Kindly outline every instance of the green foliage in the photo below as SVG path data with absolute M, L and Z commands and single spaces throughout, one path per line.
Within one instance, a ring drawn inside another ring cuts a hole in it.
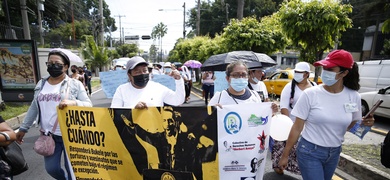
M 379 53 L 382 55 L 385 55 L 390 56 L 390 39 L 385 39 L 384 42 L 383 50 Z
M 278 25 L 275 21 L 276 16 L 272 17 L 265 17 L 263 22 L 261 23 L 254 17 L 249 17 L 245 18 L 240 21 L 236 20 L 231 20 L 230 24 L 224 29 L 224 33 L 222 35 L 223 43 L 226 47 L 227 51 L 244 50 L 259 52 L 269 54 L 274 52 L 278 50 L 283 50 L 287 42 L 282 33 Z
M 283 31 L 293 44 L 296 47 L 300 50 L 300 59 L 311 63 L 321 58 L 324 51 L 332 48 L 336 39 L 340 38 L 340 32 L 346 31 L 346 29 L 352 27 L 352 21 L 348 16 L 352 11 L 351 5 L 342 5 L 332 0 L 316 1 L 306 2 L 306 3 L 299 0 L 293 0 L 289 1 L 285 1 L 277 14 L 280 18 L 281 26 Z
M 102 67 L 110 64 L 110 59 L 109 61 L 108 54 L 109 50 L 103 47 L 98 46 L 95 41 L 94 41 L 92 36 L 85 36 L 85 45 L 83 42 L 82 47 L 82 52 L 83 56 L 85 59 L 85 63 L 90 65 L 93 67 L 97 67 L 101 68 Z
M 24 113 L 27 112 L 28 108 L 29 108 L 29 104 L 25 103 L 17 103 L 7 102 L 6 104 L 5 102 L 5 107 L 6 107 L 4 111 L 1 111 L 1 115 L 3 118 L 3 119 L 7 120 L 11 118 L 15 117 Z
M 217 35 L 222 33 L 224 28 L 227 26 L 232 18 L 237 18 L 238 0 L 216 0 L 214 1 L 201 1 L 200 10 L 200 35 L 205 36 L 209 36 L 213 38 Z M 244 17 L 248 17 L 252 16 L 261 17 L 271 15 L 278 10 L 279 4 L 284 0 L 251 0 L 249 1 L 245 1 L 243 15 Z M 187 26 L 192 27 L 193 30 L 196 30 L 197 14 L 197 6 L 190 10 Z M 193 33 L 190 32 L 187 36 L 189 39 Z
M 138 52 L 139 50 L 136 44 L 124 44 L 122 45 L 121 45 L 117 47 L 116 46 L 116 50 L 120 57 L 131 57 L 135 56 Z
M 152 60 L 152 62 L 156 62 L 157 58 L 157 49 L 156 45 L 152 44 L 149 49 L 149 52 L 150 60 Z
M 48 34 L 45 40 L 48 42 L 50 42 L 50 40 L 54 40 L 52 38 L 57 36 L 58 40 L 56 41 L 60 41 L 62 39 L 69 39 L 70 36 L 73 40 L 73 27 L 72 23 L 65 23 L 56 28 L 51 30 Z M 76 40 L 81 39 L 83 39 L 83 36 L 86 35 L 92 35 L 90 29 L 89 31 L 88 27 L 91 26 L 91 22 L 90 22 L 86 20 L 79 21 L 75 20 L 74 22 L 75 30 L 75 34 Z

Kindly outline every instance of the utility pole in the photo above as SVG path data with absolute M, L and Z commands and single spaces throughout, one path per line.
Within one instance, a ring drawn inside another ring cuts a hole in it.
M 118 15 L 113 17 L 119 17 L 119 26 L 120 36 L 120 40 L 119 44 L 122 44 L 122 31 L 123 31 L 121 27 L 121 18 L 123 17 L 127 17 L 124 15 Z
M 75 32 L 74 17 L 73 10 L 74 12 L 73 5 L 73 1 L 71 1 L 71 5 L 72 17 L 72 24 L 73 38 L 73 46 L 76 47 L 76 41 Z
M 44 7 L 43 2 L 44 4 L 45 0 L 37 0 L 37 4 L 38 12 L 37 10 L 38 16 L 39 31 L 40 39 L 40 44 L 43 48 L 44 46 L 43 30 L 42 27 L 42 14 L 43 14 L 42 12 L 44 11 Z
M 121 44 L 125 44 L 124 30 L 123 26 L 122 28 L 121 35 L 121 40 L 120 41 L 124 42 Z M 123 39 L 122 40 L 122 38 L 123 38 Z
M 112 31 L 111 33 L 112 28 L 112 24 L 109 28 L 110 40 L 110 48 L 112 48 L 112 33 L 111 35 Z
M 103 17 L 104 19 L 103 12 L 103 0 L 100 0 L 99 3 L 100 20 L 100 35 L 99 33 L 101 43 L 101 47 L 104 47 L 104 21 Z
M 182 7 L 183 7 L 183 39 L 185 39 L 186 32 L 185 27 L 185 1 Z
M 197 27 L 196 31 L 196 35 L 199 36 L 200 36 L 200 0 L 198 0 L 197 5 L 197 16 L 196 29 Z
M 31 38 L 29 26 L 29 24 L 27 12 L 26 0 L 20 0 L 20 4 L 22 19 L 23 25 L 24 39 L 26 39 L 30 40 Z

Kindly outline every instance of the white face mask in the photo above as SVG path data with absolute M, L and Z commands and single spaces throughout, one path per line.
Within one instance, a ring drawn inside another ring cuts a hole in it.
M 323 70 L 321 74 L 321 78 L 323 83 L 328 86 L 331 86 L 335 84 L 339 79 L 336 79 L 336 75 L 340 73 L 343 73 L 341 72 L 337 73 L 335 72 L 324 70 Z
M 256 77 L 253 77 L 252 80 L 257 84 L 259 81 Z
M 304 77 L 303 77 L 305 73 L 302 73 L 294 72 L 294 80 L 299 83 L 303 81 L 304 79 Z

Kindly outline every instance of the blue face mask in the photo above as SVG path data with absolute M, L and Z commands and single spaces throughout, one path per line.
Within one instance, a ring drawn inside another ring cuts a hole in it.
M 336 79 L 336 76 L 338 73 L 330 71 L 324 70 L 323 70 L 321 74 L 321 78 L 323 83 L 328 86 L 331 86 L 335 84 L 339 79 Z
M 230 86 L 236 91 L 239 92 L 243 90 L 247 87 L 248 83 L 248 79 L 246 78 L 231 78 Z

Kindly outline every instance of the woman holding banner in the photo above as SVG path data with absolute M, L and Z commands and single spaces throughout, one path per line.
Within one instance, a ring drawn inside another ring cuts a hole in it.
M 248 69 L 246 65 L 243 61 L 236 61 L 229 64 L 226 69 L 226 79 L 229 85 L 228 89 L 221 92 L 217 92 L 212 98 L 209 103 L 210 106 L 218 106 L 222 108 L 222 105 L 236 104 L 247 103 L 257 103 L 262 102 L 261 98 L 257 92 L 251 90 L 247 87 L 248 83 Z M 272 108 L 274 113 L 278 111 L 278 106 L 274 103 L 272 103 Z
M 59 126 L 57 126 L 58 122 L 57 106 L 61 109 L 67 106 L 84 106 L 91 107 L 92 104 L 82 83 L 78 80 L 68 77 L 66 73 L 69 67 L 70 63 L 69 55 L 60 50 L 52 50 L 48 56 L 48 60 L 46 63 L 48 72 L 51 76 L 45 77 L 38 82 L 34 90 L 34 98 L 24 120 L 17 133 L 17 141 L 20 145 L 23 141 L 23 138 L 25 134 L 32 125 L 35 120 L 38 119 L 41 133 L 45 135 L 51 134 L 55 142 L 55 147 L 54 154 L 48 156 L 44 156 L 45 168 L 49 175 L 58 180 L 72 179 L 71 169 L 66 154 L 61 132 Z M 61 168 L 61 158 L 64 152 L 64 164 L 66 172 Z
M 296 153 L 297 155 L 298 165 L 302 175 L 303 179 L 318 179 L 331 180 L 337 166 L 342 148 L 341 145 L 344 140 L 344 136 L 347 130 L 354 126 L 357 121 L 362 121 L 363 125 L 371 127 L 375 121 L 372 115 L 367 118 L 362 120 L 361 105 L 361 97 L 357 91 L 360 89 L 358 67 L 354 61 L 351 54 L 344 50 L 335 50 L 328 54 L 325 59 L 314 63 L 315 66 L 323 66 L 321 77 L 324 85 L 316 86 L 306 89 L 301 95 L 291 112 L 296 118 L 291 130 L 285 147 L 282 155 L 279 161 L 279 167 L 282 171 L 287 167 L 289 154 L 294 145 L 298 142 Z

